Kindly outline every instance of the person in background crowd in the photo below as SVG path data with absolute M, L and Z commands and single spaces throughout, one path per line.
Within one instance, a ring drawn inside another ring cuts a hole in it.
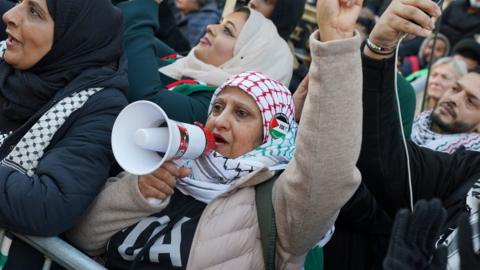
M 380 54 L 366 47 L 364 52 L 369 58 L 364 57 L 363 67 L 364 73 L 364 120 L 362 149 L 358 164 L 363 176 L 363 181 L 379 205 L 392 217 L 399 209 L 409 207 L 421 199 L 440 198 L 447 211 L 447 220 L 439 240 L 449 247 L 449 262 L 451 269 L 459 269 L 458 261 L 455 263 L 456 243 L 450 240 L 456 229 L 456 221 L 461 214 L 469 211 L 465 200 L 470 189 L 475 188 L 474 194 L 478 194 L 478 185 L 475 184 L 480 177 L 480 153 L 461 149 L 451 154 L 430 150 L 407 140 L 405 150 L 400 130 L 394 90 L 395 61 L 393 52 Z M 459 82 L 450 95 L 446 93 L 438 105 L 443 128 L 462 127 L 460 130 L 466 131 L 473 130 L 473 114 L 478 113 L 476 93 L 480 84 L 480 74 L 468 73 Z M 377 46 L 388 48 L 395 47 L 402 32 L 408 32 L 391 15 L 380 19 L 386 21 L 377 23 L 378 31 L 374 29 L 370 37 Z M 440 10 L 433 1 L 415 1 L 414 5 L 423 11 L 409 20 L 413 23 L 410 27 L 425 35 L 429 28 L 430 16 L 440 16 Z M 401 13 L 408 1 L 392 1 L 391 8 Z M 460 123 L 457 118 L 459 111 L 464 111 L 469 120 L 468 124 Z M 409 155 L 407 160 L 406 151 Z
M 250 70 L 260 72 L 272 78 L 288 84 L 290 80 L 293 68 L 293 58 L 285 41 L 278 35 L 272 22 L 256 11 L 244 7 L 226 16 L 220 24 L 211 25 L 207 26 L 207 32 L 198 45 L 193 48 L 188 55 L 182 58 L 167 48 L 164 43 L 155 38 L 153 34 L 158 24 L 157 16 L 158 10 L 158 4 L 152 0 L 137 0 L 123 2 L 117 5 L 124 13 L 126 26 L 124 34 L 126 50 L 128 58 L 130 87 L 128 95 L 130 101 L 143 100 L 149 100 L 161 106 L 172 119 L 183 122 L 192 123 L 196 121 L 206 123 L 208 108 L 214 90 L 220 85 L 224 83 L 229 76 Z
M 176 9 L 175 4 L 173 0 L 167 0 L 163 1 L 160 1 L 158 11 L 158 25 L 162 27 L 156 27 L 154 35 L 174 51 L 182 55 L 187 55 L 191 49 L 191 46 L 188 40 L 180 30 L 177 24 L 177 19 L 174 12 Z
M 127 103 L 125 93 L 128 87 L 126 68 L 126 60 L 123 54 L 122 13 L 107 0 L 23 0 L 3 15 L 8 39 L 1 43 L 0 78 L 0 190 L 0 226 L 16 233 L 40 236 L 57 236 L 71 227 L 81 216 L 104 185 L 109 173 L 110 167 L 114 161 L 110 144 L 111 130 L 116 116 Z M 14 239 L 5 269 L 34 269 L 43 263 L 44 256 L 18 239 Z
M 306 0 L 251 0 L 247 2 L 249 7 L 258 11 L 268 18 L 274 23 L 277 28 L 279 34 L 284 40 L 288 41 L 291 34 L 294 30 L 301 18 L 303 14 Z
M 476 106 L 480 98 L 480 74 L 472 71 L 454 82 L 452 86 L 444 93 L 435 106 L 432 111 L 428 111 L 421 114 L 414 124 L 411 140 L 418 145 L 429 148 L 436 151 L 440 151 L 448 153 L 453 153 L 462 147 L 468 150 L 480 151 L 480 109 Z
M 109 238 L 114 233 L 107 250 L 107 265 L 122 269 L 130 267 L 133 260 L 138 269 L 148 268 L 153 264 L 182 267 L 189 269 L 206 269 L 212 266 L 227 269 L 264 269 L 263 257 L 254 200 L 255 190 L 253 186 L 271 177 L 271 173 L 264 166 L 276 160 L 271 157 L 262 160 L 262 154 L 273 155 L 276 151 L 248 152 L 265 142 L 270 142 L 268 118 L 281 111 L 289 122 L 293 121 L 294 107 L 288 97 L 290 92 L 283 86 L 278 90 L 278 83 L 257 75 L 241 74 L 227 81 L 225 88 L 220 87 L 212 98 L 211 112 L 205 127 L 211 128 L 219 139 L 216 150 L 226 158 L 218 164 L 232 163 L 233 167 L 249 158 L 258 161 L 245 167 L 248 171 L 228 173 L 228 167 L 218 168 L 224 172 L 221 177 L 207 178 L 214 171 L 194 169 L 205 164 L 201 160 L 192 164 L 191 179 L 176 181 L 177 177 L 186 175 L 170 164 L 158 170 L 158 174 L 145 177 L 130 176 L 124 179 L 113 181 L 104 190 L 72 240 L 92 254 L 104 252 Z M 360 176 L 354 167 L 360 145 L 361 102 L 360 63 L 359 53 L 360 39 L 353 31 L 355 22 L 361 7 L 361 2 L 319 1 L 317 5 L 319 29 L 311 38 L 313 65 L 309 75 L 309 89 L 303 108 L 303 119 L 298 129 L 295 154 L 285 170 L 274 184 L 272 200 L 278 234 L 276 249 L 276 269 L 298 269 L 303 263 L 305 253 L 318 242 L 332 225 L 340 207 L 348 199 L 359 184 Z M 194 199 L 199 197 L 193 192 L 178 192 L 185 188 L 181 181 L 198 181 L 197 185 L 220 182 L 233 185 L 216 195 L 205 205 Z M 171 200 L 176 207 L 166 208 L 155 217 L 146 217 L 161 210 L 163 206 L 149 205 L 144 196 L 158 196 L 164 204 Z M 142 178 L 150 180 L 157 192 L 143 194 L 139 185 Z M 196 202 L 200 207 L 184 207 L 177 198 Z M 181 229 L 181 240 L 177 237 L 178 227 L 191 223 L 189 229 Z M 128 207 L 132 218 L 120 215 Z M 143 245 L 155 234 L 151 243 L 156 242 L 155 246 Z M 240 179 L 230 179 L 224 176 L 240 174 Z M 155 230 L 154 225 L 167 225 L 164 230 Z M 168 243 L 172 249 L 162 251 L 162 246 Z M 269 105 L 260 100 L 266 95 Z M 342 125 L 335 124 L 341 119 Z
M 443 57 L 434 62 L 431 68 L 429 82 L 429 84 L 426 90 L 427 91 L 425 109 L 423 110 L 432 110 L 436 105 L 445 92 L 452 88 L 456 81 L 468 72 L 465 64 L 462 60 L 458 60 L 452 57 Z M 426 83 L 427 77 L 421 77 L 414 81 L 412 84 L 417 94 L 417 109 L 420 110 Z
M 472 71 L 477 68 L 480 64 L 480 43 L 474 39 L 469 38 L 459 41 L 455 46 L 451 55 L 456 59 L 462 60 L 466 63 L 468 70 Z
M 420 77 L 426 76 L 427 70 L 425 69 L 431 61 L 432 53 L 433 55 L 433 61 L 441 57 L 444 57 L 448 55 L 450 51 L 450 44 L 448 40 L 445 36 L 440 33 L 437 34 L 437 39 L 435 43 L 435 48 L 433 48 L 434 39 L 435 35 L 433 33 L 424 39 L 420 47 L 418 54 L 410 56 L 405 56 L 402 60 L 401 71 L 404 76 L 407 76 L 407 80 L 411 82 L 415 80 Z
M 444 34 L 448 39 L 453 47 L 461 40 L 467 38 L 472 38 L 480 33 L 480 0 L 455 0 L 444 10 L 440 26 L 440 32 Z
M 175 6 L 177 11 L 176 18 L 177 24 L 180 30 L 189 42 L 189 43 L 192 48 L 197 45 L 206 32 L 207 25 L 218 23 L 220 16 L 218 8 L 214 0 L 175 0 Z

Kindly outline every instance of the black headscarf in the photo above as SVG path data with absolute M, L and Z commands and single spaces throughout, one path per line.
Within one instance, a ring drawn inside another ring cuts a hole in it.
M 46 104 L 60 90 L 68 87 L 72 90 L 81 90 L 77 87 L 102 87 L 101 82 L 111 79 L 117 71 L 119 64 L 119 60 L 123 52 L 123 42 L 122 35 L 123 29 L 121 12 L 111 4 L 110 0 L 46 0 L 49 12 L 54 21 L 54 40 L 52 48 L 37 64 L 28 70 L 16 70 L 2 59 L 0 63 L 0 97 L 2 101 L 0 112 L 2 118 L 6 117 L 13 121 L 22 121 L 27 119 Z M 92 76 L 92 70 L 98 69 L 98 76 Z M 88 80 L 96 84 L 90 86 Z
M 14 6 L 15 4 L 14 2 L 10 2 L 13 0 L 0 0 L 0 16 L 1 16 Z M 6 26 L 3 20 L 0 19 L 0 40 L 5 40 L 7 37 L 7 35 L 5 31 Z
M 306 0 L 277 0 L 276 4 L 273 11 L 271 18 L 270 18 L 277 28 L 279 34 L 284 40 L 288 40 L 291 34 L 297 25 L 301 18 L 303 14 L 305 6 Z

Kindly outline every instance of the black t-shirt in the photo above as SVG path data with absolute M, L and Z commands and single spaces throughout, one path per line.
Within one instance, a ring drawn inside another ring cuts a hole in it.
M 165 209 L 158 213 L 150 216 L 131 226 L 117 233 L 111 238 L 107 247 L 107 254 L 106 267 L 109 269 L 130 269 L 132 263 L 139 254 L 143 252 L 143 256 L 138 261 L 134 268 L 142 270 L 159 269 L 186 269 L 190 250 L 193 238 L 201 215 L 206 206 L 206 204 L 196 200 L 192 197 L 184 195 L 180 191 L 176 190 L 170 201 L 169 205 Z

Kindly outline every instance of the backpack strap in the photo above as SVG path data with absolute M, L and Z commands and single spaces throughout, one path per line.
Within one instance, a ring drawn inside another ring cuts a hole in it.
M 275 220 L 275 215 L 272 202 L 272 188 L 281 173 L 281 171 L 275 174 L 272 178 L 260 184 L 255 186 L 255 196 L 256 206 L 263 252 L 265 265 L 265 270 L 275 270 L 275 262 L 276 244 L 277 232 Z

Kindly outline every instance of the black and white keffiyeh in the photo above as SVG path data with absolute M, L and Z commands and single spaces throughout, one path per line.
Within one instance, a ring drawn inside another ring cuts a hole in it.
M 462 146 L 466 148 L 464 149 L 475 151 L 480 151 L 480 134 L 472 132 L 470 133 L 444 134 L 435 133 L 431 129 L 431 111 L 421 113 L 414 123 L 412 128 L 411 139 L 415 144 L 437 151 L 448 153 L 452 153 Z
M 413 124 L 411 140 L 418 145 L 437 151 L 448 153 L 453 153 L 460 147 L 464 146 L 466 150 L 480 151 L 480 134 L 476 133 L 441 134 L 436 133 L 430 130 L 431 124 L 431 111 L 421 113 Z M 474 184 L 467 194 L 466 198 L 466 202 L 470 210 L 470 222 L 473 228 L 478 228 L 478 224 L 480 221 L 480 209 L 477 208 L 480 204 L 480 178 Z M 447 269 L 460 269 L 460 258 L 458 250 L 458 230 L 452 228 L 451 233 L 445 236 L 445 240 L 442 241 L 442 244 L 448 246 L 448 264 Z M 480 235 L 478 232 L 473 235 L 473 241 L 478 242 Z M 480 247 L 475 244 L 475 250 L 478 251 Z

